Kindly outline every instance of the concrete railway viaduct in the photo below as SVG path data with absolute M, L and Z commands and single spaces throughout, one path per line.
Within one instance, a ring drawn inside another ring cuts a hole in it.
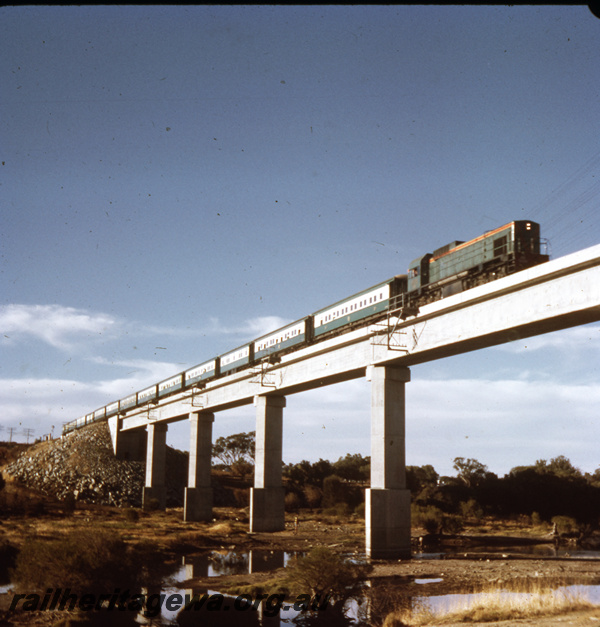
M 600 316 L 600 244 L 422 307 L 417 316 L 402 321 L 393 310 L 383 320 L 284 355 L 278 363 L 245 370 L 211 381 L 200 387 L 167 397 L 156 404 L 108 419 L 116 456 L 133 458 L 138 452 L 146 450 L 146 478 L 143 499 L 157 498 L 164 507 L 166 433 L 170 423 L 187 419 L 190 425 L 190 453 L 188 486 L 185 490 L 184 520 L 191 521 L 212 519 L 211 454 L 213 420 L 218 412 L 253 403 L 256 409 L 255 477 L 250 500 L 250 530 L 254 532 L 284 530 L 284 489 L 282 483 L 282 449 L 283 415 L 288 395 L 364 376 L 371 382 L 371 481 L 366 493 L 366 552 L 373 558 L 410 557 L 410 493 L 405 484 L 405 388 L 410 379 L 410 367 L 421 363 L 599 320 Z

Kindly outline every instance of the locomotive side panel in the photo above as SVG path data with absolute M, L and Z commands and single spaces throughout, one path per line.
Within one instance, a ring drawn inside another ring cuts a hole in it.
M 432 257 L 430 261 L 430 285 L 461 274 L 505 256 L 514 252 L 514 224 L 511 223 L 480 237 L 460 245 L 440 255 Z

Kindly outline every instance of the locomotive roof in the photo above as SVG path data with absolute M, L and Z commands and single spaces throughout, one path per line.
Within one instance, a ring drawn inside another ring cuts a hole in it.
M 520 222 L 528 222 L 531 224 L 538 224 L 534 222 L 526 220 L 521 220 L 519 221 L 512 221 L 502 226 L 487 232 L 484 234 L 471 240 L 464 242 L 442 253 L 438 254 L 435 253 L 429 261 L 432 262 L 459 249 L 465 248 L 479 241 L 481 241 L 511 227 Z

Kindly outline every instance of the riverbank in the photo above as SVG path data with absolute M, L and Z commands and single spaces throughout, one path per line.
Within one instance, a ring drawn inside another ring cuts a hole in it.
M 129 544 L 151 546 L 175 569 L 185 560 L 189 564 L 197 557 L 208 553 L 225 557 L 229 554 L 248 555 L 250 551 L 304 553 L 317 546 L 326 546 L 339 553 L 360 558 L 364 550 L 364 522 L 357 517 L 343 517 L 303 511 L 297 515 L 286 515 L 286 530 L 274 533 L 248 533 L 247 510 L 215 507 L 215 520 L 204 523 L 183 523 L 181 508 L 170 509 L 165 512 L 146 512 L 136 509 L 133 517 L 130 510 L 104 506 L 79 505 L 70 514 L 56 504 L 48 507 L 42 515 L 14 516 L 0 521 L 0 540 L 20 549 L 28 538 L 54 539 L 82 529 L 102 530 L 117 535 Z M 600 560 L 557 557 L 542 557 L 524 553 L 531 545 L 551 546 L 547 533 L 536 534 L 513 523 L 495 521 L 492 532 L 485 534 L 479 525 L 477 531 L 445 539 L 447 545 L 435 548 L 441 553 L 449 548 L 462 553 L 445 559 L 375 560 L 370 578 L 372 589 L 385 590 L 401 604 L 407 599 L 473 592 L 492 589 L 514 589 L 524 582 L 539 581 L 540 587 L 579 584 L 600 586 Z M 196 590 L 233 590 L 249 586 L 259 589 L 263 583 L 278 577 L 284 571 L 250 572 L 226 573 L 208 578 L 206 571 L 179 582 L 179 586 Z M 561 617 L 522 619 L 487 624 L 545 627 L 552 625 L 600 625 L 600 612 L 595 609 Z M 4 624 L 51 624 L 48 612 L 23 614 L 17 619 L 3 615 Z M 488 540 L 490 552 L 476 553 L 476 547 Z M 7 612 L 10 595 L 2 595 L 0 606 Z M 415 552 L 420 549 L 415 537 Z

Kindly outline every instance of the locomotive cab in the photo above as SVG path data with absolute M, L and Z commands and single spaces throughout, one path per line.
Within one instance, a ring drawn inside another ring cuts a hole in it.
M 408 269 L 407 292 L 413 292 L 417 291 L 429 283 L 429 262 L 432 256 L 429 252 L 411 262 Z
M 514 254 L 517 267 L 520 269 L 548 261 L 549 255 L 541 253 L 540 224 L 530 221 L 515 221 L 514 224 L 515 231 L 514 235 L 515 247 Z

